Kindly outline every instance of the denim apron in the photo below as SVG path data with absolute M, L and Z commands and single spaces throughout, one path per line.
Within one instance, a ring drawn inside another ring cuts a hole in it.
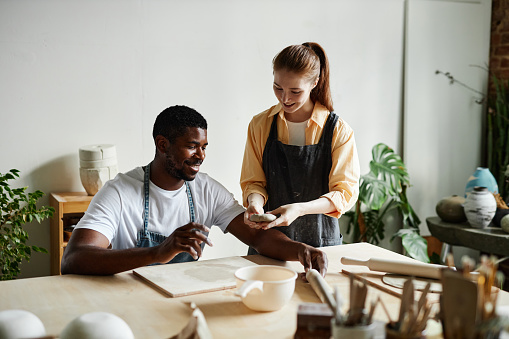
M 334 128 L 339 118 L 334 112 L 330 112 L 318 144 L 301 146 L 283 144 L 278 139 L 277 121 L 278 115 L 274 116 L 270 131 L 263 154 L 263 167 L 267 182 L 266 188 L 268 195 L 266 210 L 271 211 L 283 205 L 314 200 L 329 192 L 329 174 L 332 167 L 332 141 Z M 342 244 L 342 236 L 340 232 L 338 219 L 324 214 L 312 214 L 298 217 L 288 226 L 283 226 L 274 228 L 288 236 L 292 240 L 304 243 L 314 247 L 320 247 Z M 256 254 L 255 249 L 249 248 L 248 254 Z
M 162 243 L 167 237 L 159 233 L 148 231 L 149 205 L 150 164 L 148 164 L 145 169 L 144 180 L 144 215 L 143 219 L 144 225 L 143 230 L 139 231 L 137 235 L 137 242 L 136 247 L 153 247 Z M 189 185 L 187 181 L 185 181 L 186 189 L 188 200 L 191 222 L 195 222 L 195 215 L 193 199 Z M 196 261 L 188 252 L 181 252 L 170 261 L 167 263 L 179 263 L 183 262 Z M 203 251 L 204 244 L 201 245 Z

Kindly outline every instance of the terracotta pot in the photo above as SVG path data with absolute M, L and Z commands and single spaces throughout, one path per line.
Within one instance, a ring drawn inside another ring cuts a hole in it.
M 436 213 L 443 221 L 455 223 L 463 222 L 467 220 L 464 209 L 465 198 L 457 195 L 453 195 L 446 197 L 442 198 L 436 205 Z

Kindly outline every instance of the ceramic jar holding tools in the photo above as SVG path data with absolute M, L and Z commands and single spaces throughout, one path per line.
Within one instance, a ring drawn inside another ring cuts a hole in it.
M 468 196 L 466 199 L 464 207 L 467 219 L 471 226 L 475 228 L 484 228 L 488 226 L 492 220 L 496 212 L 497 207 L 496 200 L 491 192 L 485 187 L 476 186 Z
M 374 322 L 368 325 L 345 326 L 342 324 L 336 324 L 334 317 L 331 321 L 331 334 L 333 339 L 341 339 L 345 338 L 360 339 L 373 339 L 375 336 L 376 325 Z
M 80 176 L 82 184 L 89 195 L 95 195 L 104 184 L 107 181 L 114 178 L 118 172 L 117 163 L 116 150 L 115 145 L 105 144 L 100 144 L 96 145 L 90 145 L 79 148 L 80 168 Z

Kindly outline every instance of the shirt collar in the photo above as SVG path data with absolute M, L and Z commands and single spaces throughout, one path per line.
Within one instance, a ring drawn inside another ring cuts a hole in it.
M 309 119 L 318 125 L 323 128 L 326 122 L 328 116 L 328 112 L 327 108 L 318 102 L 315 103 L 313 110 L 312 115 Z M 271 110 L 268 115 L 269 118 L 279 113 L 279 117 L 283 120 L 286 120 L 284 116 L 284 111 L 280 103 L 276 104 Z

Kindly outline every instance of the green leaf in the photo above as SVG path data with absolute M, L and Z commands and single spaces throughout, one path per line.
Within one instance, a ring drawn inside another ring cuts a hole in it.
M 409 178 L 406 167 L 403 162 L 400 156 L 389 147 L 381 142 L 373 147 L 372 154 L 373 159 L 370 163 L 370 171 L 378 178 L 389 183 L 394 192 L 400 192 L 402 183 L 409 184 Z
M 422 262 L 429 263 L 430 261 L 429 257 L 427 253 L 427 241 L 421 236 L 417 233 L 415 229 L 402 229 L 396 233 L 401 236 L 402 240 L 402 244 L 409 256 Z
M 373 173 L 369 173 L 361 177 L 360 183 L 359 194 L 359 199 L 366 205 L 368 209 L 372 209 L 376 210 L 380 209 L 387 199 L 390 189 L 390 187 L 388 183 L 375 177 Z
M 37 252 L 44 253 L 49 253 L 45 248 L 34 246 L 32 246 L 32 249 Z

